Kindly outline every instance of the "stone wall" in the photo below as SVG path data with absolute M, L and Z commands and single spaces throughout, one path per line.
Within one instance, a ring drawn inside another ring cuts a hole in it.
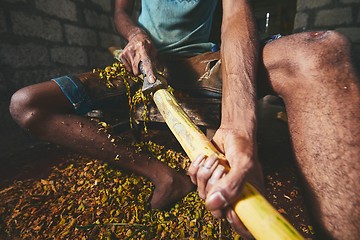
M 295 18 L 294 31 L 298 32 L 310 30 L 321 30 L 323 29 L 336 30 L 347 36 L 353 44 L 353 53 L 355 58 L 355 62 L 359 67 L 360 65 L 360 0 L 297 0 L 297 13 Z
M 11 120 L 8 109 L 10 97 L 17 90 L 28 85 L 48 80 L 50 77 L 54 77 L 69 73 L 88 71 L 95 67 L 102 67 L 111 63 L 113 59 L 106 49 L 110 46 L 122 44 L 122 40 L 116 33 L 113 23 L 113 0 L 0 0 L 0 123 L 0 160 L 14 150 L 33 142 L 31 138 L 25 133 Z

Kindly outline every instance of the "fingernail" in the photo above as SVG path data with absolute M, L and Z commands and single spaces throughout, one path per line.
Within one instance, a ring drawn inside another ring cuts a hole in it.
M 199 197 L 202 199 L 204 199 L 205 198 L 203 194 L 199 193 Z
M 230 218 L 226 217 L 226 221 L 227 220 L 229 224 L 232 224 L 233 222 Z
M 150 75 L 149 78 L 149 82 L 151 83 L 155 83 L 156 79 L 154 75 Z
M 210 202 L 215 201 L 215 205 L 217 205 L 217 206 L 222 208 L 227 206 L 227 202 L 225 198 L 222 194 L 221 192 L 216 192 L 212 194 L 207 198 L 207 202 L 212 201 Z

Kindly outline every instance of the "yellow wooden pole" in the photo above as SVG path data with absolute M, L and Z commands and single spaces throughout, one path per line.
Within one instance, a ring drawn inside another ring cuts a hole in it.
M 293 226 L 249 183 L 246 183 L 241 193 L 241 198 L 234 206 L 235 211 L 240 219 L 256 239 L 265 240 L 287 239 L 291 240 L 304 239 Z M 229 169 L 229 166 L 223 154 L 219 152 L 195 124 L 194 124 L 183 110 L 171 93 L 164 89 L 159 89 L 153 95 L 154 101 L 165 121 L 179 142 L 192 162 L 198 155 L 203 154 L 209 156 L 215 153 L 218 155 L 221 163 Z

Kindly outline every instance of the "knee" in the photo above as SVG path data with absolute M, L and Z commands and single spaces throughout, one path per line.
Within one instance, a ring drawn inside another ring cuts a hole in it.
M 308 32 L 295 34 L 284 37 L 268 44 L 264 49 L 263 57 L 265 66 L 268 72 L 273 84 L 283 86 L 285 81 L 297 87 L 305 85 L 308 78 L 312 86 L 317 81 L 326 81 L 328 75 L 333 74 L 336 69 L 342 69 L 341 71 L 351 70 L 351 44 L 345 36 L 335 31 L 319 31 L 317 32 Z
M 346 63 L 350 61 L 350 43 L 345 36 L 338 32 L 332 31 L 327 31 L 325 32 L 315 32 L 307 33 L 307 37 L 302 45 L 297 56 L 301 59 L 300 63 L 301 69 L 304 73 L 310 73 L 314 71 L 319 72 L 327 72 L 330 70 L 338 68 L 342 66 Z
M 15 122 L 21 127 L 27 130 L 31 131 L 31 126 L 33 126 L 36 121 L 35 112 L 37 111 L 32 107 L 33 97 L 25 88 L 19 90 L 12 95 L 9 108 L 10 113 Z

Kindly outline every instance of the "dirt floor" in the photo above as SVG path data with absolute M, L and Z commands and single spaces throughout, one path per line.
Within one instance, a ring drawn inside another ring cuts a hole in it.
M 151 191 L 151 184 L 142 179 L 129 175 L 123 175 L 100 161 L 74 153 L 58 146 L 43 143 L 16 153 L 7 160 L 7 164 L 0 169 L 0 192 L 1 196 L 0 205 L 0 238 L 7 239 L 42 239 L 50 237 L 73 239 L 167 239 L 171 238 L 178 239 L 184 238 L 189 239 L 238 239 L 237 235 L 233 233 L 228 225 L 223 222 L 219 224 L 206 211 L 196 192 L 191 194 L 169 212 L 160 213 L 154 212 L 148 209 L 150 193 L 143 198 L 140 191 Z M 311 222 L 305 207 L 301 187 L 291 155 L 291 151 L 283 151 L 289 147 L 285 144 L 278 146 L 279 151 L 274 151 L 273 146 L 269 146 L 259 143 L 260 153 L 266 184 L 266 196 L 276 209 L 307 239 L 315 239 Z M 126 189 L 121 192 L 120 196 L 135 204 L 130 207 L 127 203 L 119 209 L 118 205 L 109 202 L 111 194 L 104 200 L 102 196 L 100 205 L 94 205 L 91 200 L 103 195 L 104 188 L 113 189 L 112 177 L 121 175 L 119 187 L 124 188 L 124 184 L 129 184 L 127 178 L 136 182 L 132 190 Z M 149 133 L 145 139 L 162 145 L 166 148 L 181 152 L 181 148 L 166 127 L 150 127 Z M 105 169 L 100 178 L 104 178 L 102 188 L 91 190 L 91 194 L 81 188 L 88 181 L 99 177 L 83 174 L 84 170 L 87 174 L 90 168 L 97 174 Z M 73 184 L 78 188 L 66 190 L 67 185 L 71 185 L 71 179 L 75 179 Z M 119 216 L 108 221 L 109 216 L 113 216 L 115 210 L 120 211 Z M 139 214 L 143 217 L 139 220 L 132 217 Z M 265 136 L 258 136 L 263 141 L 267 141 Z M 165 224 L 158 219 L 168 219 Z M 124 135 L 132 136 L 130 131 Z M 145 220 L 149 214 L 151 220 Z M 137 200 L 142 197 L 142 202 Z

